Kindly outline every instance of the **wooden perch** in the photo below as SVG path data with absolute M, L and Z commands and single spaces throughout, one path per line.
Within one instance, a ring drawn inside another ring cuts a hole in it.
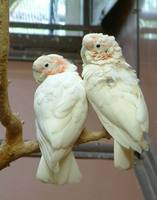
M 5 138 L 0 147 L 0 169 L 2 169 L 9 165 L 10 162 L 25 155 L 34 152 L 37 148 L 38 150 L 38 143 L 36 142 L 31 141 L 25 142 L 23 141 L 22 132 L 22 125 L 20 121 L 13 115 L 9 104 L 7 86 L 8 88 L 7 69 L 8 60 L 9 40 L 9 9 L 8 0 L 0 0 L 0 54 L 0 120 L 2 124 L 6 129 L 6 133 Z
M 84 129 L 81 134 L 75 145 L 77 145 L 85 143 L 99 140 L 103 138 L 110 139 L 111 137 L 109 133 L 104 129 L 102 131 L 96 132 L 89 132 L 85 129 Z
M 8 166 L 13 161 L 23 156 L 30 154 L 34 152 L 39 151 L 39 147 L 37 142 L 35 141 L 30 141 L 24 142 L 22 134 L 22 124 L 20 120 L 12 113 L 8 98 L 8 85 L 7 70 L 8 61 L 9 39 L 9 9 L 8 0 L 0 0 L 0 56 L 0 120 L 2 124 L 6 129 L 6 134 L 4 139 L 1 145 L 0 146 L 0 170 Z M 109 134 L 104 130 L 101 132 L 96 132 L 88 133 L 86 129 L 84 129 L 80 137 L 76 143 L 76 145 L 92 141 L 98 140 L 102 138 L 109 138 Z

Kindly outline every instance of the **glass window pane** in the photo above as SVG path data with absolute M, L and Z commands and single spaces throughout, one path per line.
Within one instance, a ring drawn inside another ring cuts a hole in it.
M 83 8 L 82 0 L 46 0 L 42 1 L 36 0 L 26 0 L 16 1 L 10 0 L 10 21 L 13 22 L 28 23 L 50 24 L 59 24 L 63 25 L 67 24 L 82 25 L 83 21 L 83 16 L 82 12 Z M 28 28 L 20 28 L 16 27 L 14 28 L 10 28 L 10 32 L 13 33 L 34 34 L 43 34 L 64 35 L 82 35 L 82 32 L 78 31 L 53 30 L 45 29 L 36 29 L 35 24 L 34 25 L 34 27 Z

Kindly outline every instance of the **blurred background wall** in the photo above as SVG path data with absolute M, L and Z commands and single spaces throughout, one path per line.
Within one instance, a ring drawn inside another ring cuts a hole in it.
M 41 54 L 50 53 L 60 53 L 70 59 L 78 65 L 81 73 L 81 64 L 79 52 L 83 35 L 88 32 L 95 32 L 99 31 L 113 35 L 115 35 L 121 46 L 126 59 L 136 70 L 141 81 L 141 85 L 150 111 L 150 139 L 155 158 L 157 151 L 156 147 L 157 139 L 156 133 L 157 125 L 156 111 L 157 94 L 156 90 L 157 78 L 157 72 L 156 64 L 157 58 L 156 54 L 157 48 L 157 16 L 156 12 L 157 8 L 157 0 L 127 0 L 104 0 L 100 1 L 96 0 L 78 0 L 74 1 L 68 0 L 47 0 L 43 1 L 31 0 L 12 0 L 10 3 L 10 36 L 11 42 L 9 68 L 9 77 L 12 81 L 9 87 L 9 95 L 13 112 L 20 112 L 20 118 L 26 122 L 23 127 L 25 139 L 35 139 L 35 131 L 33 105 L 33 96 L 37 86 L 34 81 L 32 75 L 32 61 Z M 11 166 L 1 171 L 0 176 L 0 200 L 23 200 L 27 199 L 32 200 L 46 200 L 55 199 L 59 200 L 66 199 L 70 200 L 74 199 L 107 200 L 134 200 L 151 199 L 148 192 L 143 195 L 137 178 L 134 170 L 124 171 L 120 171 L 114 168 L 112 160 L 84 159 L 77 159 L 83 175 L 83 180 L 78 184 L 58 187 L 41 183 L 35 179 L 35 175 L 39 160 L 39 158 L 22 158 L 11 164 Z M 91 108 L 86 126 L 92 130 L 97 130 L 102 127 Z M 144 178 L 143 185 L 148 185 Z M 153 195 L 154 200 L 157 199 L 157 196 Z M 142 168 L 138 169 L 142 174 Z M 113 143 L 105 140 L 109 144 Z M 0 131 L 3 132 L 3 126 Z

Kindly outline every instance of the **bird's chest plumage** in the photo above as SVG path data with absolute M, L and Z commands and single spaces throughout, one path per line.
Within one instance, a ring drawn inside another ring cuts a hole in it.
M 106 102 L 108 105 L 111 101 L 111 99 L 123 98 L 127 95 L 129 95 L 133 98 L 137 98 L 138 92 L 137 78 L 132 74 L 129 74 L 130 72 L 124 69 L 116 69 L 116 67 L 110 66 L 105 67 L 101 68 L 96 66 L 90 66 L 85 69 L 84 70 L 83 75 L 86 89 L 88 98 L 94 100 L 95 98 L 97 102 L 98 95 L 101 98 L 102 92 L 105 97 Z
M 138 81 L 136 75 L 133 70 L 125 67 L 118 67 L 115 65 L 109 64 L 105 66 L 93 65 L 87 65 L 87 67 L 85 67 L 82 74 L 86 85 L 88 88 L 89 86 L 91 90 L 95 85 L 103 84 L 103 86 L 107 88 L 109 87 L 110 89 L 112 88 L 121 86 L 122 87 L 126 86 L 127 87 L 135 85 L 137 85 Z
M 84 78 L 85 83 L 87 91 L 88 90 L 92 90 L 92 91 L 96 89 L 101 88 L 102 86 L 107 89 L 116 87 L 117 83 L 121 81 L 119 77 L 117 75 L 115 71 L 111 68 L 110 67 L 102 69 L 100 67 L 98 68 L 85 69 Z

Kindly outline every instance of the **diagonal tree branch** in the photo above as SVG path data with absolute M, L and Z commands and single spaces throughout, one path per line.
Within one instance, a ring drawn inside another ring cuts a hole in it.
M 87 129 L 84 129 L 81 134 L 75 145 L 76 146 L 80 144 L 81 144 L 85 143 L 99 140 L 104 138 L 109 139 L 111 138 L 110 134 L 103 128 L 103 130 L 98 132 L 88 132 Z

